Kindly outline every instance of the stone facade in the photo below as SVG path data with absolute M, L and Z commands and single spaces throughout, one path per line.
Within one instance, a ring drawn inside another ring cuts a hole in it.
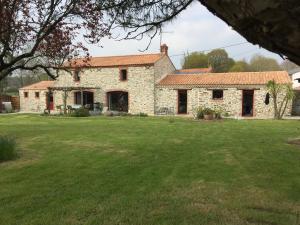
M 176 70 L 168 56 L 164 55 L 153 65 L 118 67 L 98 68 L 86 68 L 80 70 L 80 82 L 74 81 L 73 74 L 63 71 L 54 85 L 56 87 L 67 87 L 96 88 L 91 90 L 86 89 L 85 91 L 90 91 L 94 93 L 94 102 L 98 102 L 103 103 L 107 108 L 107 93 L 113 91 L 121 91 L 128 92 L 128 112 L 134 114 L 142 112 L 150 115 L 154 115 L 155 105 L 154 101 L 155 91 L 155 83 L 164 76 Z M 63 105 L 63 91 L 54 91 L 54 106 Z M 67 104 L 72 106 L 74 103 L 74 91 L 68 93 Z M 127 69 L 127 80 L 125 81 L 120 80 L 120 69 Z
M 44 111 L 45 108 L 46 110 L 47 104 L 46 106 L 47 98 L 47 90 L 19 90 L 20 102 L 20 111 L 25 112 L 36 112 L 40 113 Z M 39 97 L 36 97 L 36 93 L 38 93 Z M 27 97 L 26 98 L 25 93 L 27 93 Z
M 114 110 L 127 111 L 132 114 L 144 113 L 153 115 L 164 110 L 164 108 L 170 108 L 176 114 L 180 112 L 187 112 L 187 115 L 193 116 L 197 108 L 201 107 L 215 109 L 219 109 L 233 117 L 243 117 L 243 111 L 250 111 L 245 114 L 258 118 L 272 118 L 274 114 L 273 109 L 272 99 L 270 99 L 269 104 L 265 103 L 267 93 L 266 84 L 271 75 L 282 83 L 288 83 L 291 79 L 283 72 L 260 72 L 257 74 L 232 74 L 228 73 L 220 74 L 214 74 L 205 72 L 189 73 L 178 73 L 168 55 L 168 46 L 162 45 L 160 54 L 105 57 L 95 57 L 90 63 L 90 67 L 80 66 L 76 68 L 70 65 L 71 71 L 69 72 L 62 70 L 56 81 L 44 81 L 20 89 L 20 99 L 21 111 L 32 112 L 43 112 L 47 106 L 47 101 L 46 94 L 50 86 L 52 88 L 53 100 L 50 105 L 55 112 L 63 105 L 64 93 L 63 89 L 70 89 L 67 92 L 67 105 L 74 106 L 78 104 L 83 100 L 83 104 L 88 105 L 98 102 L 104 104 L 104 111 L 108 109 Z M 248 102 L 246 107 L 243 107 L 244 98 L 243 96 L 244 90 L 250 92 L 251 97 L 253 92 L 253 104 Z M 183 101 L 185 102 L 185 92 L 187 104 L 178 109 L 179 95 L 181 89 L 180 96 L 184 95 Z M 222 90 L 222 97 L 217 98 L 213 98 L 213 90 Z M 291 104 L 289 104 L 285 114 L 291 115 Z M 196 83 L 200 80 L 206 79 L 205 82 Z M 28 93 L 28 97 L 24 97 L 24 92 Z M 39 98 L 34 94 L 39 91 Z M 224 82 L 231 78 L 230 82 Z M 85 101 L 81 96 L 85 96 Z M 124 107 L 124 98 L 126 98 Z M 123 71 L 126 70 L 125 76 Z
M 175 109 L 175 112 L 178 112 L 178 90 L 187 90 L 187 114 L 191 116 L 195 113 L 195 110 L 199 107 L 206 107 L 214 109 L 220 109 L 224 112 L 227 112 L 230 116 L 235 117 L 242 117 L 242 110 L 243 90 L 254 90 L 253 113 L 253 117 L 258 118 L 273 118 L 274 114 L 273 104 L 271 97 L 269 104 L 265 104 L 266 94 L 268 93 L 265 86 L 247 87 L 222 87 L 223 93 L 223 99 L 212 99 L 212 91 L 221 88 L 217 87 L 194 87 L 182 86 L 180 87 L 158 87 L 157 92 L 156 99 L 157 107 L 166 107 Z M 289 104 L 286 111 L 286 115 L 290 115 L 291 111 L 291 104 Z

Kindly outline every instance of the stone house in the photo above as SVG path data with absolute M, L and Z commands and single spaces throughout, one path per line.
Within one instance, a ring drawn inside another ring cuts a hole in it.
M 72 107 L 85 106 L 93 110 L 94 103 L 103 103 L 105 110 L 116 111 L 123 111 L 135 114 L 142 112 L 151 115 L 167 113 L 192 115 L 197 107 L 219 108 L 233 116 L 251 116 L 261 118 L 268 118 L 273 117 L 273 108 L 266 89 L 266 83 L 270 80 L 274 80 L 278 83 L 286 84 L 292 82 L 286 72 L 270 72 L 220 73 L 211 73 L 211 68 L 205 68 L 182 70 L 176 70 L 168 55 L 168 49 L 167 45 L 162 45 L 160 54 L 129 55 L 125 56 L 94 57 L 86 63 L 82 60 L 77 60 L 65 66 L 70 72 L 62 70 L 58 79 L 52 82 L 35 84 L 35 89 L 29 86 L 20 89 L 21 111 L 30 111 L 41 112 L 47 108 L 54 111 L 63 103 L 65 97 L 66 103 Z M 40 89 L 39 99 L 34 95 Z M 286 113 L 290 115 L 290 106 Z
M 197 107 L 206 107 L 214 109 L 219 109 L 227 113 L 232 116 L 241 117 L 272 118 L 274 114 L 272 101 L 266 87 L 267 81 L 274 80 L 280 84 L 290 84 L 291 82 L 287 72 L 283 71 L 272 71 L 268 72 L 241 72 L 225 73 L 181 74 L 176 73 L 170 74 L 163 78 L 157 85 L 157 104 L 162 106 L 175 107 L 177 114 L 192 114 Z M 291 110 L 291 105 L 289 105 L 286 114 L 290 116 Z
M 289 73 L 291 77 L 293 84 L 293 88 L 300 88 L 300 67 L 293 69 L 289 71 Z
M 43 81 L 27 86 L 23 87 L 19 89 L 20 103 L 20 110 L 24 112 L 43 112 L 45 108 L 49 108 L 47 107 L 53 108 L 53 105 L 49 105 L 48 102 L 49 104 L 48 88 L 53 86 L 54 82 L 55 81 Z M 52 97 L 50 102 L 54 103 L 53 102 L 53 97 Z
M 296 116 L 300 116 L 300 66 L 289 71 L 289 73 L 293 83 L 293 88 L 295 92 L 295 98 L 293 102 L 292 113 L 292 114 Z

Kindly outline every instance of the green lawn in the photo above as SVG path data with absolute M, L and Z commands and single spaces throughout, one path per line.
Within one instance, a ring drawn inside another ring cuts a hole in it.
M 126 225 L 183 225 L 215 224 L 242 225 L 246 224 L 275 225 L 300 225 L 300 147 L 287 144 L 288 138 L 300 138 L 300 121 L 245 121 L 231 120 L 211 122 L 201 122 L 185 119 L 120 117 L 61 118 L 26 115 L 0 116 L 0 134 L 16 136 L 20 152 L 20 158 L 10 162 L 0 163 L 0 224 L 7 225 L 81 224 Z

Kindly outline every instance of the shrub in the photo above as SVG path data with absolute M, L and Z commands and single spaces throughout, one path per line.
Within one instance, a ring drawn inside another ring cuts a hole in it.
M 141 112 L 138 114 L 137 115 L 137 116 L 142 117 L 147 117 L 148 115 L 148 114 Z
M 203 111 L 203 115 L 213 115 L 214 114 L 214 110 L 213 110 L 209 108 L 204 108 Z
M 0 136 L 0 162 L 3 161 L 11 160 L 17 157 L 16 144 L 15 140 L 12 138 L 8 137 Z
M 76 109 L 71 115 L 71 116 L 76 117 L 86 117 L 90 116 L 89 110 L 84 108 L 78 108 L 80 109 Z
M 203 119 L 204 117 L 203 108 L 202 107 L 198 107 L 195 111 L 195 114 L 194 115 L 196 119 Z
M 219 108 L 214 110 L 215 118 L 217 119 L 221 119 L 222 118 L 223 110 Z
M 229 117 L 231 115 L 227 112 L 225 112 L 224 115 L 224 117 Z

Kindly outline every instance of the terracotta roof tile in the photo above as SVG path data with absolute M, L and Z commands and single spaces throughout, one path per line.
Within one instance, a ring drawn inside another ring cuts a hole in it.
M 283 71 L 270 71 L 266 72 L 241 72 L 223 73 L 219 73 L 185 74 L 172 74 L 168 75 L 157 84 L 164 86 L 165 85 L 197 85 L 201 86 L 212 85 L 212 86 L 217 85 L 265 85 L 269 80 L 274 80 L 278 83 L 283 84 L 291 83 L 291 80 L 287 72 Z
M 89 61 L 85 62 L 85 59 L 78 59 L 74 60 L 70 63 L 66 63 L 66 67 L 105 67 L 120 66 L 141 65 L 149 65 L 153 64 L 160 59 L 163 55 L 161 54 L 145 54 L 143 55 L 133 55 L 117 56 L 97 57 L 91 57 Z
M 41 81 L 27 86 L 25 86 L 19 89 L 22 90 L 44 90 L 48 88 L 48 87 L 52 87 L 54 83 L 54 81 Z
M 188 74 L 192 73 L 190 74 L 201 73 L 208 73 L 212 72 L 212 68 L 210 67 L 208 68 L 199 68 L 185 69 L 177 70 L 176 73 L 184 74 L 184 73 Z

